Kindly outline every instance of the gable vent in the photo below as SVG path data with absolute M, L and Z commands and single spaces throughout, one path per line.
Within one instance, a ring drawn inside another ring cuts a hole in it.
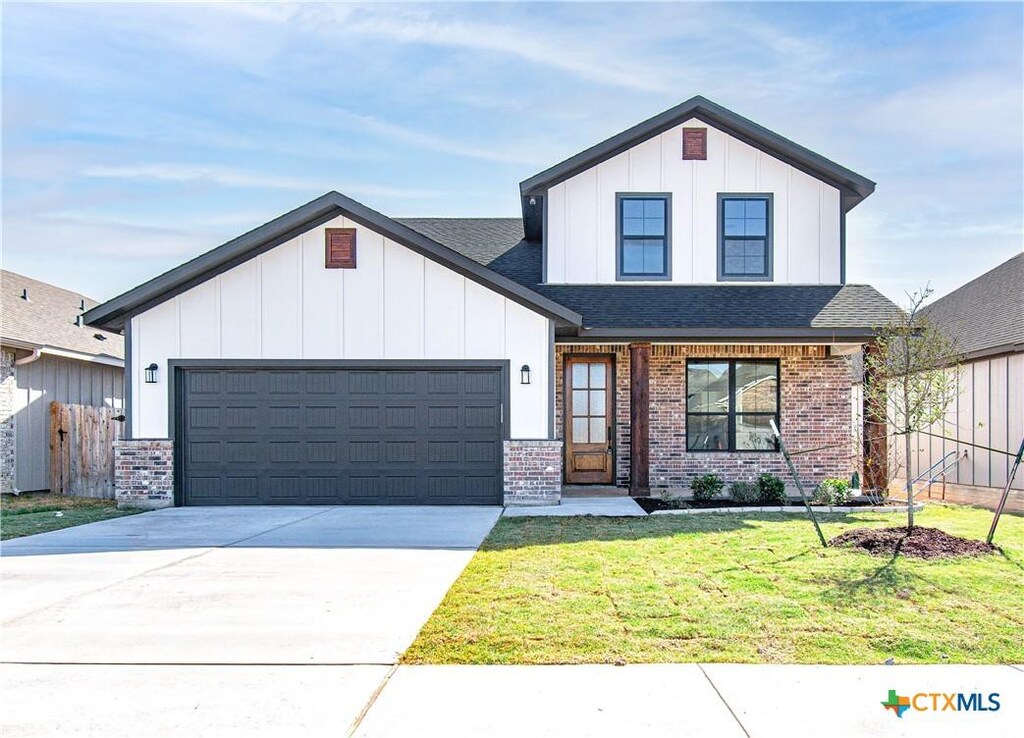
M 682 160 L 707 160 L 707 128 L 701 127 L 697 128 L 682 128 Z
M 327 228 L 325 239 L 325 267 L 329 269 L 356 269 L 356 228 Z

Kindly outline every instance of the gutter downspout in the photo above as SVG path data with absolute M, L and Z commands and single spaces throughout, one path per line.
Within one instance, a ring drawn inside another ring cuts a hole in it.
M 42 348 L 34 348 L 30 350 L 30 354 L 14 361 L 14 366 L 23 366 L 34 362 L 40 358 L 42 352 Z

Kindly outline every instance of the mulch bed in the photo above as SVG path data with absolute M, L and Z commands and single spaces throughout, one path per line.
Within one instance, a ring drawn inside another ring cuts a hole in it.
M 847 531 L 833 538 L 830 543 L 834 545 L 860 548 L 874 555 L 891 555 L 901 554 L 905 556 L 925 559 L 980 555 L 994 552 L 994 546 L 983 541 L 967 539 L 951 535 L 934 528 L 916 526 L 910 530 L 905 527 L 895 527 L 875 529 L 861 528 Z
M 745 507 L 780 506 L 776 504 L 755 502 L 751 503 L 739 503 L 730 499 L 724 499 L 705 501 L 695 501 L 691 500 L 679 501 L 668 501 L 658 498 L 641 498 L 633 498 L 647 513 L 659 510 L 684 509 L 732 508 Z M 853 498 L 841 506 L 856 507 L 877 505 L 884 503 L 870 501 L 862 498 Z M 803 503 L 798 501 L 789 501 L 781 506 L 786 507 L 803 507 Z M 818 505 L 812 503 L 812 508 Z

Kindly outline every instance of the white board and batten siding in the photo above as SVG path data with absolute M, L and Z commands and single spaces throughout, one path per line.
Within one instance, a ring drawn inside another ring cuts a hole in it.
M 641 143 L 550 188 L 547 195 L 546 278 L 549 283 L 595 284 L 616 282 L 616 193 L 671 193 L 671 283 L 686 284 L 717 283 L 718 214 L 717 199 L 718 193 L 769 193 L 773 195 L 773 284 L 839 284 L 841 280 L 841 207 L 839 190 L 695 118 Z M 682 128 L 707 127 L 707 160 L 682 160 Z
M 251 359 L 255 365 L 264 359 L 475 360 L 508 359 L 511 365 L 510 430 L 512 438 L 544 438 L 548 437 L 549 389 L 549 319 L 355 222 L 341 217 L 311 230 L 132 318 L 132 435 L 137 438 L 168 436 L 168 361 L 172 359 Z M 325 227 L 353 227 L 357 229 L 357 269 L 325 269 L 324 262 Z M 142 369 L 153 362 L 160 367 L 157 384 L 145 384 Z M 531 367 L 531 384 L 521 385 L 518 372 L 523 363 Z

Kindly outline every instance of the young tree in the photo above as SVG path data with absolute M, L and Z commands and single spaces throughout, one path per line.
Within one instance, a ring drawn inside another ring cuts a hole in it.
M 959 354 L 954 340 L 944 334 L 922 314 L 922 307 L 933 291 L 927 287 L 908 295 L 908 304 L 885 325 L 878 330 L 873 351 L 865 352 L 864 369 L 874 380 L 864 384 L 864 403 L 876 418 L 886 420 L 889 434 L 895 439 L 902 436 L 903 440 L 908 512 L 908 530 L 914 527 L 914 497 L 911 469 L 911 435 L 927 428 L 942 418 L 957 393 L 957 379 L 959 371 Z

